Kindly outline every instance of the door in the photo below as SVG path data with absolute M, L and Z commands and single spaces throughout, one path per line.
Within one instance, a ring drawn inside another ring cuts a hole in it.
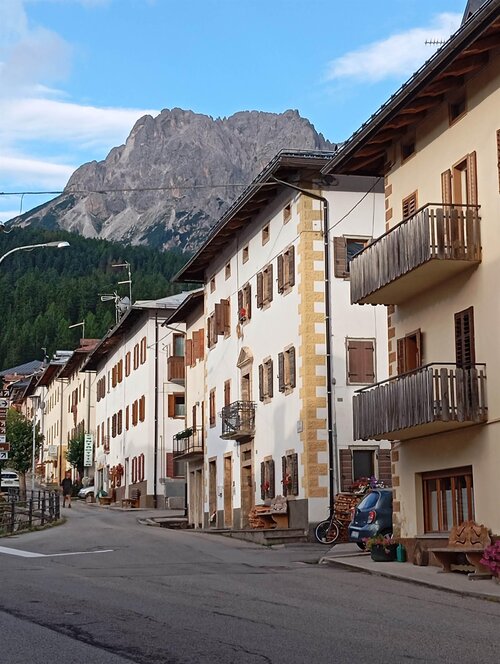
M 212 527 L 216 527 L 217 523 L 217 487 L 216 480 L 217 482 L 216 460 L 211 460 L 213 461 L 209 461 L 209 525 Z
M 253 441 L 240 446 L 241 471 L 241 527 L 246 528 L 249 524 L 249 513 L 253 508 L 255 504 L 255 497 L 253 471 Z
M 233 490 L 232 467 L 232 455 L 224 457 L 224 527 L 231 528 L 233 525 L 233 504 L 232 500 Z

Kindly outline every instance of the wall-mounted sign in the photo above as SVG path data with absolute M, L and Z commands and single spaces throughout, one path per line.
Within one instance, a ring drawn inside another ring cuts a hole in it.
M 84 467 L 91 467 L 93 464 L 93 434 L 85 434 L 84 439 Z

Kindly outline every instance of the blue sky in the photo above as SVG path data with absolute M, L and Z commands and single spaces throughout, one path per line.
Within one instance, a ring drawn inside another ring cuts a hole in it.
M 136 119 L 147 113 L 157 115 L 162 109 L 178 107 L 217 117 L 244 110 L 279 112 L 295 108 L 331 141 L 343 141 L 385 101 L 437 48 L 424 43 L 426 39 L 446 39 L 458 27 L 466 0 L 386 0 L 382 2 L 329 0 L 0 0 L 0 192 L 61 190 L 74 169 L 86 161 L 104 159 L 111 148 L 124 142 Z M 0 196 L 0 222 L 20 213 L 21 196 Z M 21 210 L 26 211 L 48 197 L 24 196 Z

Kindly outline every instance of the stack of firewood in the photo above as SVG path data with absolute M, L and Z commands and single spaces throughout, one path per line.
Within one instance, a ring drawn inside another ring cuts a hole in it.
M 342 525 L 340 537 L 342 542 L 347 542 L 348 540 L 347 528 L 352 518 L 352 512 L 354 507 L 359 503 L 363 496 L 350 493 L 340 493 L 335 496 L 335 517 Z
M 259 515 L 262 512 L 269 513 L 269 507 L 264 505 L 257 505 L 250 511 L 248 515 L 249 521 L 249 526 L 252 528 L 269 528 L 270 526 L 269 522 L 261 518 Z

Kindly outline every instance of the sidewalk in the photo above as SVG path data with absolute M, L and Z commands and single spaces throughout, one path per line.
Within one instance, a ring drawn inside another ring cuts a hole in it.
M 337 566 L 407 582 L 414 583 L 464 596 L 468 596 L 500 602 L 500 585 L 492 579 L 471 579 L 466 574 L 455 572 L 443 574 L 437 566 L 416 566 L 411 563 L 385 562 L 381 563 L 372 561 L 369 554 L 359 551 L 353 544 L 339 544 L 332 548 L 320 559 L 319 564 Z

